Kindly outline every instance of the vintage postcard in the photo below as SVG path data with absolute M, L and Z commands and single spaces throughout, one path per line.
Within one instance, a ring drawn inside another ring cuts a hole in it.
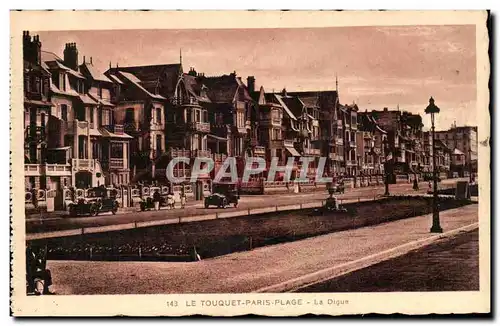
M 490 313 L 490 158 L 489 75 L 487 13 L 478 11 L 335 12 L 309 11 L 12 11 L 11 16 L 11 189 L 12 311 L 13 316 L 175 316 L 188 315 L 233 316 L 249 314 L 272 316 L 383 314 Z

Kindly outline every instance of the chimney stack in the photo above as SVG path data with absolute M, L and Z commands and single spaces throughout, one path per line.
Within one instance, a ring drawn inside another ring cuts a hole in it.
M 64 50 L 64 64 L 68 67 L 76 71 L 78 70 L 78 51 L 76 45 L 76 43 L 67 43 Z
M 247 86 L 250 93 L 251 93 L 255 92 L 255 77 L 253 76 L 248 76 L 247 79 Z

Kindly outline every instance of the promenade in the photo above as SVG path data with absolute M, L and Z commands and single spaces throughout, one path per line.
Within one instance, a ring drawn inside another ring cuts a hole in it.
M 433 234 L 429 233 L 432 218 L 430 214 L 352 230 L 337 232 L 293 242 L 258 248 L 251 251 L 240 252 L 201 261 L 184 263 L 170 262 L 99 262 L 77 261 L 48 261 L 48 267 L 52 272 L 54 282 L 53 289 L 59 294 L 119 294 L 216 293 L 275 292 L 296 291 L 306 286 L 350 273 L 368 267 L 386 260 L 398 257 L 447 237 L 452 237 L 460 233 L 476 229 L 478 224 L 478 204 L 466 206 L 441 212 L 441 224 L 445 233 L 441 234 Z
M 307 193 L 272 195 L 242 196 L 237 209 L 232 207 L 224 209 L 211 208 L 205 209 L 202 202 L 188 202 L 186 209 L 181 209 L 139 212 L 130 212 L 114 215 L 110 213 L 104 213 L 94 217 L 85 216 L 77 217 L 71 217 L 54 214 L 42 218 L 32 216 L 26 220 L 26 234 L 67 230 L 77 230 L 83 228 L 113 226 L 135 223 L 147 223 L 157 221 L 173 220 L 185 217 L 219 214 L 231 214 L 232 212 L 247 211 L 251 209 L 265 208 L 273 206 L 281 206 L 307 204 L 314 202 L 320 203 L 328 197 L 326 190 L 324 191 Z M 384 185 L 370 187 L 347 189 L 345 193 L 337 196 L 341 203 L 351 202 L 361 200 L 372 200 L 384 194 Z M 427 194 L 427 183 L 421 182 L 419 191 L 414 191 L 411 184 L 398 184 L 390 185 L 390 194 Z M 440 188 L 453 187 L 459 179 L 447 179 L 440 183 Z

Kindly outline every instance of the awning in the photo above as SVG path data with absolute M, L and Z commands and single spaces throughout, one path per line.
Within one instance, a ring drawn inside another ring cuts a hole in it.
M 65 147 L 49 148 L 46 150 L 52 150 L 50 151 L 55 150 L 68 150 L 72 148 L 69 146 L 65 146 Z
M 286 146 L 285 148 L 288 150 L 291 155 L 295 157 L 299 157 L 301 156 L 297 150 L 293 147 L 290 147 Z
M 95 136 L 99 137 L 104 136 L 99 132 L 100 131 L 94 128 L 89 128 L 89 135 L 91 136 Z
M 100 128 L 99 131 L 100 131 L 100 135 L 104 137 L 115 138 L 122 138 L 129 139 L 133 138 L 133 137 L 125 133 L 120 134 L 114 133 L 111 132 L 104 128 Z

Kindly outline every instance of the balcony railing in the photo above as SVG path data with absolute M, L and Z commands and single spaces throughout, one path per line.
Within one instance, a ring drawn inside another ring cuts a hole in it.
M 305 148 L 304 150 L 304 154 L 307 155 L 321 155 L 321 151 L 320 149 L 310 148 Z
M 350 142 L 349 140 L 349 146 L 352 148 L 356 147 L 356 142 L 351 140 Z
M 336 141 L 336 145 L 343 145 L 344 143 L 344 142 L 343 138 L 337 138 Z
M 205 157 L 209 158 L 212 157 L 211 152 L 210 150 L 193 150 L 191 156 L 192 157 Z
M 41 174 L 41 165 L 39 164 L 25 164 L 24 169 L 25 167 L 25 176 L 40 176 Z
M 193 130 L 201 132 L 208 133 L 210 132 L 210 123 L 206 122 L 191 122 L 190 124 L 190 128 Z
M 49 176 L 71 176 L 71 166 L 68 164 L 46 164 L 46 175 Z
M 95 160 L 91 159 L 72 159 L 72 165 L 73 169 L 77 170 L 93 171 L 95 168 Z
M 349 166 L 356 166 L 357 164 L 356 160 L 346 160 L 346 164 Z
M 174 97 L 171 99 L 171 103 L 174 105 L 198 105 L 198 101 L 195 98 L 191 97 L 186 97 L 188 98 L 183 97 L 183 98 Z
M 257 154 L 265 154 L 266 150 L 265 147 L 261 146 L 255 146 L 254 151 Z
M 293 147 L 294 145 L 294 144 L 293 140 L 283 140 L 283 145 L 286 147 Z
M 24 136 L 27 141 L 40 141 L 44 139 L 45 139 L 46 133 L 46 128 L 41 126 L 30 125 L 26 127 L 25 132 L 25 136 Z
M 109 161 L 109 168 L 112 169 L 123 169 L 127 168 L 124 166 L 124 160 L 119 158 L 110 158 Z

